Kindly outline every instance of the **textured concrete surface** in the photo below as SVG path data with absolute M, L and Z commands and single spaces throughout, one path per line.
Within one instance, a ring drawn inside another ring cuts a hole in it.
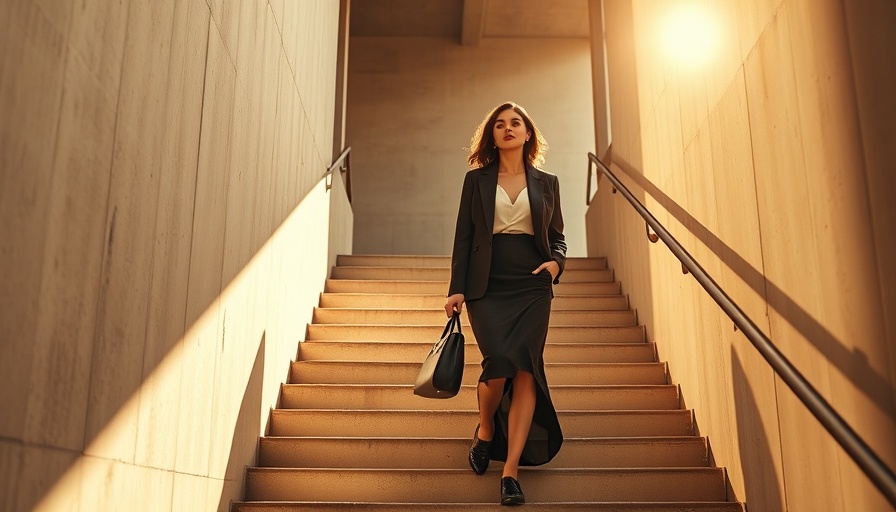
M 478 46 L 461 46 L 454 38 L 352 37 L 349 67 L 347 142 L 353 147 L 355 232 L 354 249 L 356 253 L 450 255 L 464 172 L 468 170 L 466 149 L 476 127 L 490 109 L 505 101 L 514 101 L 526 107 L 550 145 L 543 169 L 559 176 L 569 256 L 585 255 L 584 216 L 584 187 L 587 162 L 584 155 L 593 148 L 594 128 L 592 109 L 590 47 L 587 39 L 483 38 Z
M 891 266 L 882 262 L 893 261 L 893 202 L 880 200 L 896 192 L 893 174 L 881 171 L 893 158 L 893 98 L 883 89 L 894 85 L 893 59 L 880 49 L 892 47 L 893 35 L 879 21 L 894 17 L 893 5 L 879 1 L 854 6 L 842 1 L 779 0 L 706 3 L 721 34 L 714 59 L 700 67 L 686 67 L 663 56 L 654 36 L 665 14 L 650 1 L 605 2 L 613 167 L 626 183 L 783 352 L 891 467 L 896 466 L 896 397 L 893 315 L 886 299 L 896 293 Z M 883 498 L 714 303 L 663 246 L 646 242 L 643 221 L 605 179 L 587 215 L 589 254 L 608 257 L 662 358 L 669 359 L 673 382 L 680 383 L 688 406 L 695 409 L 701 434 L 708 435 L 716 463 L 727 468 L 735 497 L 760 510 L 890 510 Z M 670 12 L 685 2 L 665 2 Z
M 254 461 L 256 443 L 312 312 L 336 253 L 351 251 L 351 213 L 340 181 L 329 193 L 320 178 L 331 161 L 339 6 L 335 2 L 90 0 L 85 2 L 0 2 L 0 233 L 0 404 L 0 507 L 4 510 L 125 510 L 138 503 L 146 510 L 225 510 L 242 495 L 245 465 Z

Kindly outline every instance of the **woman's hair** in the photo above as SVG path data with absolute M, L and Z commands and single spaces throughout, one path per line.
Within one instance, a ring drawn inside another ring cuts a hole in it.
M 506 110 L 512 109 L 522 117 L 528 132 L 532 134 L 529 140 L 524 143 L 523 153 L 527 163 L 534 166 L 544 163 L 544 155 L 548 148 L 546 141 L 524 108 L 512 102 L 506 102 L 496 107 L 487 114 L 474 133 L 470 144 L 468 162 L 472 168 L 482 167 L 497 160 L 499 156 L 494 137 L 493 129 L 498 116 Z

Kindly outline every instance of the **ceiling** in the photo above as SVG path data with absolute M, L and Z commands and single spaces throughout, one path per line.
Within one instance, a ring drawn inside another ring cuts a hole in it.
M 455 38 L 464 44 L 476 45 L 483 38 L 587 38 L 589 34 L 588 0 L 351 0 L 350 36 L 398 37 L 424 37 Z

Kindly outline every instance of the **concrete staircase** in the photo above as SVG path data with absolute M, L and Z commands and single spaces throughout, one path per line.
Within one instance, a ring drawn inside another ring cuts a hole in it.
M 498 511 L 500 463 L 493 463 L 487 475 L 475 476 L 465 460 L 477 420 L 475 387 L 480 359 L 471 328 L 463 329 L 467 340 L 465 381 L 459 396 L 446 400 L 427 400 L 411 394 L 418 366 L 444 327 L 449 258 L 440 256 L 339 256 L 292 368 L 270 422 L 270 435 L 259 439 L 258 466 L 247 469 L 245 501 L 232 504 L 233 512 L 285 512 L 348 510 L 379 511 Z M 556 286 L 545 357 L 547 378 L 566 438 L 558 457 L 546 466 L 522 469 L 519 478 L 530 507 L 545 510 L 610 510 L 652 512 L 680 510 L 742 512 L 742 504 L 728 502 L 725 469 L 710 466 L 707 439 L 695 435 L 692 411 L 682 409 L 677 386 L 669 383 L 666 365 L 658 361 L 654 349 L 603 258 L 570 259 L 560 285 Z

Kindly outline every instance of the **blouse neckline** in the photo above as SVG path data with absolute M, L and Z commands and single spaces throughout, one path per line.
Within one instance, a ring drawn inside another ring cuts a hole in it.
M 516 206 L 516 205 L 523 193 L 527 191 L 528 186 L 525 187 L 520 191 L 515 200 L 510 198 L 510 197 L 506 190 L 498 183 L 498 188 L 503 192 L 505 196 L 508 200 L 511 206 Z

